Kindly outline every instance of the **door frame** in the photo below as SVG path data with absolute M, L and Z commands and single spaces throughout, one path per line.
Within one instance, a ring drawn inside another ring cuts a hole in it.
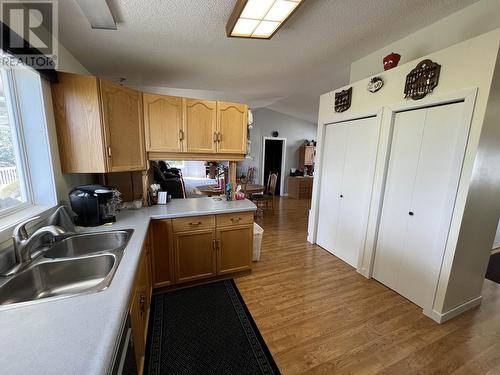
M 265 186 L 267 182 L 265 180 L 264 172 L 266 149 L 266 140 L 278 140 L 282 141 L 281 169 L 280 184 L 280 196 L 285 196 L 284 189 L 284 177 L 286 165 L 286 146 L 287 138 L 277 137 L 263 137 L 263 149 L 262 153 L 261 172 L 261 184 Z

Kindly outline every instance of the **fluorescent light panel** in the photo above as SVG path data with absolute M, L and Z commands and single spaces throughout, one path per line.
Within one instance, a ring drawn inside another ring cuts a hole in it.
M 116 23 L 112 15 L 106 0 L 76 0 L 82 11 L 88 20 L 93 30 L 94 29 L 106 29 L 117 30 Z
M 229 36 L 240 37 L 265 39 L 269 39 L 281 25 L 304 0 L 248 0 L 241 12 L 232 30 L 230 31 Z

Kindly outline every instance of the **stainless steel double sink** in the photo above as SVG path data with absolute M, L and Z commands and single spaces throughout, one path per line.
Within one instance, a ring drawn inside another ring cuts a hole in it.
M 109 287 L 133 231 L 132 229 L 101 232 L 88 233 L 71 235 L 63 240 L 54 244 L 29 264 L 20 272 L 8 278 L 0 278 L 0 307 L 16 304 L 29 304 L 49 299 L 62 298 L 87 293 L 93 293 L 101 291 Z

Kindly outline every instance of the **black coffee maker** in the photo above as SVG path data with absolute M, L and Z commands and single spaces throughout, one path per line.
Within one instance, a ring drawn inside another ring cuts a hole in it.
M 76 225 L 87 227 L 92 226 L 97 226 L 116 221 L 115 214 L 115 209 L 111 201 L 114 194 L 111 189 L 103 185 L 84 185 L 74 188 L 69 194 L 69 198 L 72 210 L 77 214 Z

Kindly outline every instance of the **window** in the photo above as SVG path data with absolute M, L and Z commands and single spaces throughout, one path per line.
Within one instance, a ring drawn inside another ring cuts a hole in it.
M 23 207 L 31 203 L 30 197 L 27 187 L 28 186 L 25 175 L 26 169 L 24 166 L 25 157 L 23 151 L 22 133 L 17 120 L 17 104 L 12 83 L 12 76 L 10 71 L 2 69 L 0 76 L 0 216 L 4 216 L 8 213 Z
M 185 167 L 184 161 L 164 161 L 172 168 L 176 168 L 181 169 Z

